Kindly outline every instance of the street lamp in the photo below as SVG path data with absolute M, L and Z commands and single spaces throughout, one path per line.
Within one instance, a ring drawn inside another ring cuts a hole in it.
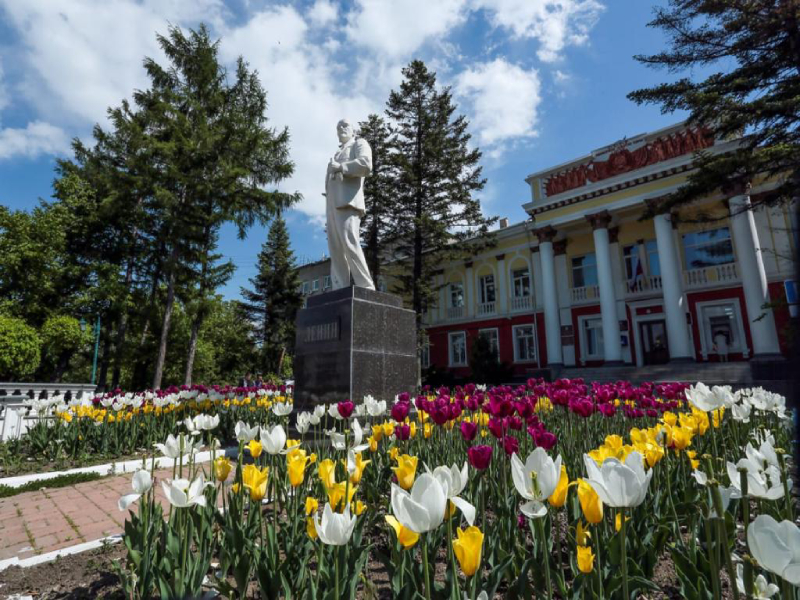
M 91 380 L 91 384 L 94 385 L 96 380 L 97 362 L 98 360 L 99 344 L 101 328 L 101 319 L 99 314 L 98 314 L 94 328 L 94 332 L 95 339 L 92 370 Z M 81 331 L 86 331 L 86 321 L 81 317 L 80 324 Z

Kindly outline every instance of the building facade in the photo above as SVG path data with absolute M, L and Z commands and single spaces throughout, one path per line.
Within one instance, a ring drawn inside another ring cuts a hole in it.
M 695 150 L 715 153 L 730 151 L 737 142 L 711 139 L 704 131 L 681 124 L 606 146 L 580 158 L 528 176 L 531 198 L 523 207 L 532 219 L 498 230 L 496 247 L 459 264 L 443 265 L 438 277 L 439 303 L 425 314 L 429 345 L 423 352 L 423 363 L 468 378 L 471 345 L 477 336 L 486 336 L 499 355 L 520 376 L 548 366 L 644 365 L 680 361 L 742 360 L 787 353 L 788 299 L 793 301 L 797 229 L 792 207 L 780 206 L 747 210 L 752 200 L 770 192 L 770 182 L 754 182 L 752 189 L 734 191 L 699 201 L 676 212 L 642 221 L 646 206 L 682 186 L 691 170 Z M 769 302 L 775 309 L 762 308 Z
M 795 294 L 795 259 L 798 239 L 793 207 L 783 206 L 749 208 L 752 202 L 771 192 L 770 181 L 754 181 L 751 188 L 726 192 L 644 221 L 645 208 L 684 184 L 693 167 L 694 151 L 723 153 L 735 148 L 736 140 L 713 140 L 705 131 L 680 124 L 600 148 L 585 156 L 526 177 L 531 199 L 522 206 L 531 219 L 511 225 L 502 220 L 495 246 L 458 263 L 443 264 L 437 274 L 438 301 L 424 316 L 428 341 L 422 353 L 423 366 L 470 378 L 469 356 L 476 337 L 485 336 L 500 358 L 520 378 L 546 367 L 620 365 L 643 365 L 684 361 L 710 362 L 787 354 L 787 330 Z M 304 291 L 310 294 L 325 291 L 326 261 L 300 268 Z

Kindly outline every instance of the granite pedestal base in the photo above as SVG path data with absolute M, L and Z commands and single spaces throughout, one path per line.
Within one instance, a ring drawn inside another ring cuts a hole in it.
M 417 362 L 414 312 L 403 308 L 401 300 L 398 296 L 352 286 L 307 298 L 307 307 L 298 311 L 296 322 L 296 339 L 294 369 L 295 389 L 295 403 L 300 407 L 349 399 L 359 404 L 367 394 L 379 400 L 391 401 L 400 392 L 413 390 L 416 385 Z

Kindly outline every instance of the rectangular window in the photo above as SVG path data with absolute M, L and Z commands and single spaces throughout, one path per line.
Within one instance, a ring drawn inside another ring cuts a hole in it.
M 649 240 L 644 243 L 644 257 L 645 263 L 642 267 L 641 273 L 655 277 L 660 277 L 660 265 L 656 240 Z M 639 263 L 642 258 L 642 251 L 639 244 L 636 244 L 623 247 L 623 255 L 627 280 L 634 280 L 637 276 L 638 267 Z
M 464 298 L 463 283 L 451 283 L 449 287 L 450 307 L 456 308 L 457 307 L 464 307 Z
M 487 341 L 490 349 L 494 355 L 499 361 L 499 350 L 498 331 L 495 327 L 491 329 L 483 329 L 479 330 L 479 337 Z
M 582 324 L 583 328 L 583 334 L 585 358 L 590 359 L 596 359 L 603 358 L 604 353 L 603 346 L 603 339 L 602 320 L 599 316 L 598 318 L 588 318 L 584 320 Z
M 331 278 L 328 274 L 327 276 L 324 276 L 323 283 L 323 289 L 326 290 L 331 288 Z
M 495 302 L 495 284 L 493 275 L 487 275 L 480 278 L 480 302 L 483 303 Z
M 536 361 L 535 350 L 535 346 L 534 329 L 533 325 L 522 325 L 513 327 L 514 349 L 514 358 L 515 362 Z
M 513 291 L 515 298 L 529 297 L 531 294 L 531 286 L 529 273 L 527 269 L 521 269 L 512 271 Z
M 420 356 L 421 364 L 422 368 L 430 368 L 430 342 L 426 339 L 422 346 L 420 350 Z
M 734 262 L 733 248 L 729 228 L 724 227 L 713 230 L 683 234 L 683 241 L 685 265 L 686 270 L 697 269 Z
M 306 281 L 305 280 L 302 284 L 302 292 L 304 295 L 308 295 L 310 291 L 310 282 Z
M 450 332 L 448 337 L 449 345 L 449 352 L 450 366 L 467 366 L 466 332 L 461 332 Z
M 319 279 L 315 279 L 312 283 L 312 292 L 315 292 L 319 290 Z
M 589 286 L 594 286 L 598 284 L 596 258 L 594 252 L 583 256 L 572 258 L 572 276 L 573 288 L 577 288 Z

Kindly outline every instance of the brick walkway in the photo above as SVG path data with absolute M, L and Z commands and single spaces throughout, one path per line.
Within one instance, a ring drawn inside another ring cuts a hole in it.
M 16 557 L 22 559 L 87 542 L 122 533 L 127 513 L 119 510 L 117 503 L 121 496 L 132 493 L 131 484 L 132 473 L 55 489 L 24 493 L 0 500 L 0 560 Z M 168 505 L 159 482 L 163 479 L 171 477 L 171 470 L 162 470 L 155 473 L 156 496 L 167 509 Z M 128 510 L 138 510 L 135 502 Z

